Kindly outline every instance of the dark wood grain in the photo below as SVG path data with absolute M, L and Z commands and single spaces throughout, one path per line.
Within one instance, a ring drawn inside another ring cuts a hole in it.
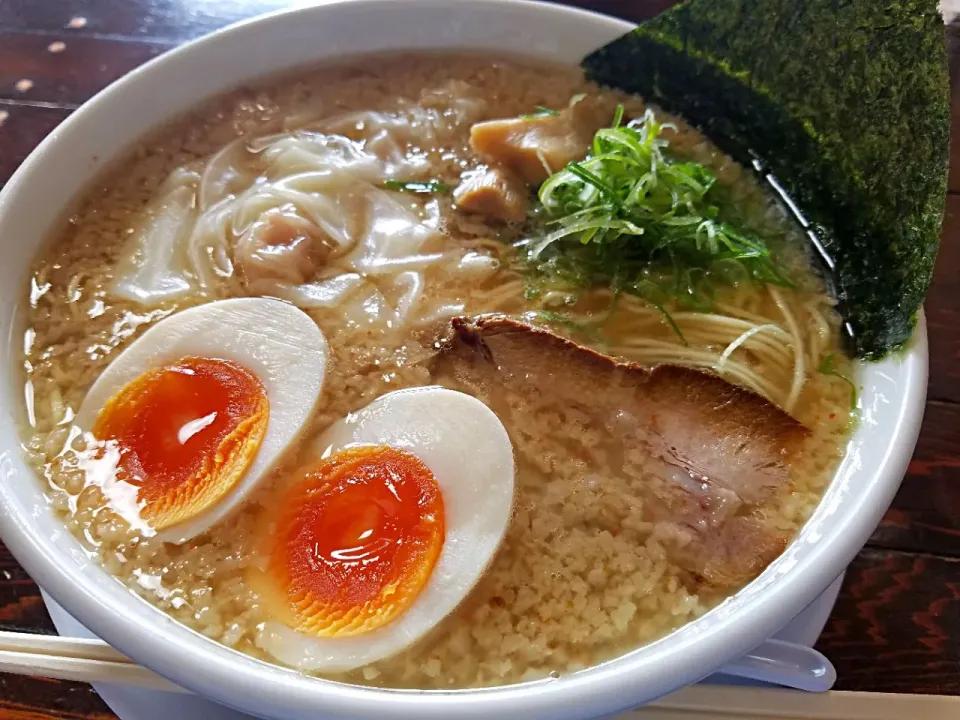
M 866 548 L 851 565 L 832 618 L 818 645 L 838 667 L 838 689 L 960 694 L 960 421 L 960 25 L 949 30 L 953 95 L 951 191 L 959 193 L 949 197 L 940 256 L 926 306 L 931 352 L 930 398 L 919 444 L 900 492 Z M 78 105 L 109 82 L 175 44 L 258 14 L 300 4 L 299 0 L 0 0 L 0 185 L 5 181 L 31 149 Z M 0 675 L 0 720 L 107 720 L 114 717 L 87 685 Z M 54 632 L 35 584 L 0 545 L 0 629 Z M 673 4 L 674 0 L 579 0 L 571 3 L 638 22 Z
M 833 614 L 817 646 L 835 664 L 838 674 L 837 689 L 960 695 L 960 584 L 960 559 L 867 549 L 863 551 L 851 565 Z
M 960 405 L 931 401 L 927 406 L 918 446 L 906 477 L 894 502 L 870 541 L 872 547 L 921 552 L 960 558 L 960 459 L 957 446 L 958 432 L 960 428 Z
M 4 183 L 35 146 L 69 114 L 70 109 L 5 101 L 0 99 L 0 184 Z
M 5 547 L 0 543 L 0 627 L 6 630 L 27 631 L 48 634 L 55 634 L 55 630 L 44 606 L 38 589 L 27 573 L 23 570 Z
M 75 34 L 102 38 L 137 37 L 180 42 L 198 37 L 231 23 L 269 12 L 301 4 L 288 0 L 257 0 L 251 3 L 240 0 L 58 0 L 4 0 L 0 5 L 0 27 L 46 34 L 69 30 Z
M 125 40 L 110 40 L 63 34 L 47 35 L 0 31 L 0 98 L 77 106 L 118 78 L 173 46 L 167 43 Z
M 90 686 L 84 683 L 69 682 L 4 674 L 0 674 L 0 720 L 47 720 L 52 717 L 61 720 L 114 720 L 116 717 Z
M 933 281 L 925 303 L 930 349 L 930 366 L 929 395 L 932 399 L 960 402 L 960 195 L 948 195 L 938 259 L 935 269 Z M 955 144 L 960 145 L 960 135 L 956 135 Z

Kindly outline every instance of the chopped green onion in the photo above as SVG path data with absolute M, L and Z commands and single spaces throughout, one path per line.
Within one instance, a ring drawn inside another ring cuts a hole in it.
M 621 126 L 624 113 L 624 107 L 621 103 L 617 105 L 612 123 L 612 128 L 615 129 Z
M 535 105 L 534 107 L 536 111 L 535 113 L 519 116 L 524 119 L 533 119 L 547 117 L 559 116 L 560 112 L 556 110 L 539 105 Z
M 855 409 L 857 405 L 858 395 L 858 389 L 855 383 L 848 377 L 837 370 L 836 365 L 836 357 L 834 353 L 827 353 L 823 358 L 817 370 L 821 374 L 836 377 L 846 383 L 851 388 L 851 407 Z
M 765 242 L 745 227 L 734 205 L 726 199 L 712 170 L 696 162 L 679 160 L 667 153 L 668 142 L 660 136 L 664 126 L 649 109 L 642 118 L 624 123 L 624 108 L 618 105 L 611 126 L 595 133 L 590 154 L 582 161 L 569 163 L 564 169 L 547 177 L 538 194 L 545 220 L 522 247 L 528 266 L 542 284 L 557 289 L 605 286 L 640 297 L 663 313 L 667 323 L 682 337 L 665 308 L 667 299 L 698 310 L 710 310 L 715 292 L 714 285 L 729 283 L 731 266 L 740 266 L 743 279 L 789 287 L 793 285 L 775 262 Z

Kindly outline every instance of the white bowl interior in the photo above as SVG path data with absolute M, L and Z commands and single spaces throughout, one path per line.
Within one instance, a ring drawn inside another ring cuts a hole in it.
M 285 12 L 241 24 L 182 48 L 128 75 L 69 118 L 30 157 L 0 194 L 0 326 L 11 348 L 0 369 L 5 378 L 0 385 L 0 534 L 13 553 L 45 589 L 77 619 L 123 652 L 187 688 L 245 712 L 273 718 L 378 718 L 489 718 L 499 713 L 531 720 L 598 717 L 645 702 L 705 676 L 730 659 L 738 657 L 783 626 L 836 578 L 870 535 L 899 485 L 918 436 L 926 385 L 926 338 L 922 320 L 911 350 L 860 369 L 862 418 L 846 457 L 817 512 L 788 550 L 745 590 L 704 617 L 664 639 L 604 665 L 557 680 L 488 690 L 455 692 L 377 691 L 307 678 L 226 649 L 179 624 L 124 589 L 96 565 L 49 510 L 39 483 L 22 460 L 16 421 L 23 403 L 22 387 L 17 382 L 22 347 L 16 309 L 26 298 L 26 277 L 31 260 L 59 215 L 99 170 L 121 156 L 146 131 L 186 111 L 204 99 L 251 80 L 305 64 L 378 50 L 459 48 L 523 55 L 570 64 L 631 28 L 628 23 L 572 9 L 513 0 L 459 0 L 453 4 L 423 0 L 355 0 Z

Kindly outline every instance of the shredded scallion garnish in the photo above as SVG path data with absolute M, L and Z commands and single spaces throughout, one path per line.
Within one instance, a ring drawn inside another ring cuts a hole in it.
M 679 335 L 679 329 L 663 308 L 671 300 L 698 310 L 710 310 L 716 284 L 749 279 L 782 286 L 792 285 L 775 262 L 765 242 L 743 227 L 739 215 L 716 186 L 716 175 L 706 166 L 668 155 L 668 143 L 660 134 L 665 127 L 649 109 L 643 117 L 624 124 L 624 108 L 617 107 L 611 127 L 597 131 L 587 158 L 551 175 L 540 187 L 539 198 L 545 218 L 538 233 L 523 245 L 527 260 L 545 286 L 578 287 L 610 286 L 615 292 L 635 294 L 661 310 Z

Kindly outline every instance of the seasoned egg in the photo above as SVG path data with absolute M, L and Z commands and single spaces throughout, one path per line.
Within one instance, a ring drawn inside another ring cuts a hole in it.
M 320 459 L 296 475 L 267 511 L 264 567 L 253 577 L 273 618 L 262 625 L 257 640 L 260 647 L 280 661 L 306 671 L 346 671 L 394 654 L 414 643 L 457 607 L 485 570 L 501 542 L 510 519 L 514 492 L 513 452 L 507 433 L 494 413 L 476 398 L 446 388 L 427 387 L 389 393 L 330 427 L 314 446 Z
M 302 311 L 283 302 L 264 298 L 244 298 L 214 302 L 180 312 L 157 323 L 118 356 L 91 387 L 74 422 L 92 433 L 104 456 L 114 459 L 116 480 L 135 486 L 139 516 L 163 541 L 182 542 L 208 529 L 238 505 L 270 470 L 297 436 L 315 408 L 324 378 L 327 355 L 326 341 L 316 324 Z

